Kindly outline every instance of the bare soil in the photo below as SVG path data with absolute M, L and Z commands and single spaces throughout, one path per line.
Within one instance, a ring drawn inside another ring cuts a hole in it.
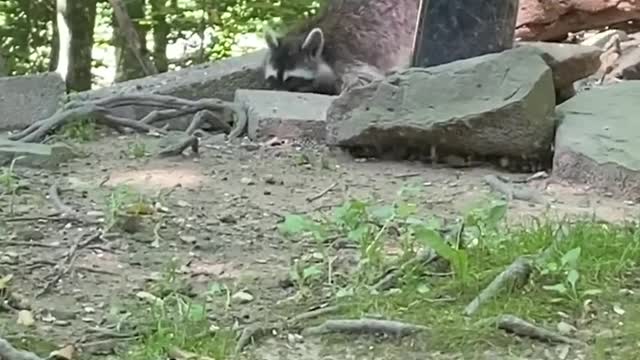
M 200 155 L 165 159 L 153 155 L 134 159 L 129 149 L 140 142 L 152 154 L 161 140 L 150 137 L 104 137 L 98 141 L 81 145 L 87 156 L 73 161 L 56 171 L 16 169 L 25 187 L 14 197 L 1 197 L 0 215 L 9 221 L 0 228 L 7 245 L 0 247 L 0 273 L 13 274 L 12 287 L 29 302 L 36 317 L 36 325 L 29 330 L 17 325 L 14 312 L 0 312 L 0 319 L 9 335 L 28 334 L 45 339 L 55 346 L 91 337 L 91 330 L 104 324 L 112 315 L 114 304 L 136 300 L 136 293 L 145 289 L 150 281 L 161 277 L 171 259 L 176 261 L 192 292 L 203 292 L 211 282 L 222 281 L 236 284 L 236 290 L 245 289 L 255 297 L 251 302 L 233 306 L 234 316 L 240 324 L 260 320 L 274 303 L 293 295 L 293 290 L 282 285 L 293 259 L 304 253 L 303 245 L 279 236 L 276 227 L 284 214 L 306 213 L 339 205 L 347 199 L 374 197 L 391 203 L 402 186 L 415 186 L 423 189 L 415 201 L 428 212 L 449 218 L 461 213 L 475 202 L 490 196 L 490 190 L 482 181 L 483 175 L 499 173 L 494 169 L 437 169 L 425 164 L 404 162 L 362 161 L 330 152 L 319 146 L 233 144 L 212 140 L 204 141 Z M 60 263 L 73 242 L 86 225 L 51 219 L 26 220 L 21 218 L 46 216 L 56 211 L 45 194 L 53 182 L 59 183 L 62 201 L 83 215 L 101 217 L 109 211 L 108 197 L 115 187 L 125 184 L 156 201 L 166 214 L 162 225 L 154 230 L 155 224 L 143 224 L 130 232 L 116 232 L 104 240 L 97 241 L 78 252 L 74 266 L 44 296 L 33 298 L 50 280 L 56 264 Z M 618 221 L 639 216 L 640 208 L 636 205 L 582 188 L 545 179 L 528 182 L 528 186 L 538 189 L 552 205 L 550 213 L 541 205 L 515 200 L 510 203 L 509 219 L 516 220 L 532 216 L 573 214 L 598 217 L 608 221 Z M 258 347 L 256 359 L 315 359 L 331 355 L 335 358 L 350 358 L 341 348 L 326 348 L 320 343 L 288 344 L 286 336 L 265 339 Z M 366 354 L 372 350 L 371 343 L 365 342 L 351 348 L 355 353 Z M 97 346 L 86 350 L 91 354 L 100 355 L 111 350 Z M 502 174 L 512 178 L 526 178 L 530 174 Z M 425 358 L 423 354 L 400 352 L 404 356 Z M 375 358 L 395 358 L 378 350 Z M 455 354 L 448 356 L 433 354 L 434 358 L 459 358 Z M 389 348 L 402 349 L 401 345 L 390 343 Z M 486 358 L 498 358 L 496 354 L 485 354 Z M 309 201 L 315 194 L 320 198 Z

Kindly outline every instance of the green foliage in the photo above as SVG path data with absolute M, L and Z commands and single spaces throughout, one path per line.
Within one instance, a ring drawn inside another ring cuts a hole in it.
M 158 21 L 163 21 L 169 30 L 165 40 L 170 44 L 180 39 L 192 40 L 195 34 L 201 43 L 197 58 L 179 59 L 178 64 L 186 65 L 224 58 L 239 54 L 235 49 L 240 35 L 256 33 L 261 34 L 265 24 L 276 27 L 290 24 L 314 13 L 323 1 L 311 0 L 272 1 L 252 0 L 184 0 L 168 2 L 152 11 L 151 0 L 146 2 L 145 17 L 136 21 L 145 29 L 152 32 Z M 6 67 L 10 75 L 26 74 L 46 71 L 56 67 L 50 62 L 57 57 L 52 50 L 52 45 L 56 46 L 54 37 L 55 17 L 55 0 L 32 1 L 28 0 L 9 0 L 0 2 L 0 53 L 7 61 Z M 112 9 L 107 1 L 98 1 L 94 47 L 103 49 L 112 45 Z M 203 42 L 212 29 L 214 33 L 211 46 Z M 93 66 L 104 66 L 99 58 Z M 154 47 L 150 42 L 149 49 Z

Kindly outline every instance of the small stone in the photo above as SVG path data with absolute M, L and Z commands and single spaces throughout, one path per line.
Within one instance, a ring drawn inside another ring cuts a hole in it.
M 241 291 L 236 293 L 232 296 L 232 300 L 236 301 L 240 303 L 248 303 L 254 300 L 254 296 L 248 293 L 248 292 Z
M 557 324 L 557 329 L 560 334 L 564 335 L 568 335 L 576 331 L 577 329 L 573 326 L 572 325 L 562 321 Z
M 16 235 L 20 240 L 25 241 L 39 241 L 43 239 L 44 239 L 44 234 L 39 230 L 29 228 L 31 229 L 23 229 L 18 231 Z
M 246 177 L 242 177 L 244 178 L 241 178 L 240 182 L 245 185 L 254 185 L 255 183 L 253 179 Z
M 177 202 L 177 206 L 184 208 L 191 207 L 191 204 L 186 201 L 182 200 L 178 200 Z
M 35 320 L 31 311 L 25 310 L 19 310 L 18 315 L 17 324 L 29 327 L 34 325 L 35 324 Z
M 181 235 L 180 237 L 181 241 L 188 244 L 192 244 L 196 243 L 197 239 L 196 236 L 188 235 Z
M 87 214 L 88 217 L 92 217 L 97 218 L 102 217 L 104 216 L 104 212 L 100 211 L 88 211 Z
M 271 174 L 266 174 L 263 179 L 266 184 L 274 185 L 276 184 L 276 180 L 274 176 Z

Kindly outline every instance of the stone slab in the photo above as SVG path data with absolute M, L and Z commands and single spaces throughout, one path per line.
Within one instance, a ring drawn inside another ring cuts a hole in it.
M 329 106 L 336 97 L 310 93 L 300 93 L 264 90 L 240 89 L 236 91 L 235 101 L 248 111 L 248 137 L 255 141 L 263 140 L 273 137 L 292 139 L 309 139 L 319 142 L 324 143 L 326 135 L 326 113 Z
M 551 69 L 537 53 L 525 48 L 519 48 L 450 63 L 430 68 L 413 68 L 399 72 L 381 81 L 345 93 L 333 102 L 327 114 L 327 144 L 331 146 L 374 149 L 378 153 L 389 153 L 397 149 L 410 148 L 410 154 L 429 152 L 431 147 L 436 146 L 439 152 L 490 157 L 522 158 L 540 156 L 550 159 L 554 128 L 553 114 L 555 106 L 555 97 Z
M 62 103 L 66 90 L 64 81 L 58 74 L 54 72 L 30 75 L 6 77 L 0 77 L 0 130 L 15 130 L 24 128 L 29 126 L 35 122 L 49 117 L 54 114 Z
M 561 89 L 571 85 L 577 81 L 590 76 L 598 70 L 601 64 L 600 57 L 603 51 L 599 47 L 573 44 L 556 43 L 546 42 L 517 42 L 516 47 L 527 47 L 538 50 L 543 58 L 552 69 L 556 89 Z
M 640 200 L 640 122 L 638 121 L 640 82 L 636 80 L 617 83 L 582 92 L 558 107 L 560 118 L 555 141 L 555 153 L 553 163 L 553 175 L 561 179 L 586 184 L 602 190 L 607 191 L 636 200 Z
M 19 158 L 16 162 L 16 166 L 24 166 L 34 168 L 42 168 L 53 169 L 57 168 L 60 164 L 78 156 L 68 145 L 60 143 L 48 145 L 49 144 L 28 143 L 13 141 L 4 138 L 0 138 L 0 166 L 8 166 L 15 158 Z

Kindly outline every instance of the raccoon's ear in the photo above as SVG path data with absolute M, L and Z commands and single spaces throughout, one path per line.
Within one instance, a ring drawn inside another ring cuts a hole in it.
M 269 27 L 265 27 L 264 32 L 264 37 L 268 47 L 271 49 L 276 49 L 279 45 L 279 40 L 277 34 Z
M 313 28 L 308 34 L 303 43 L 301 47 L 302 50 L 311 53 L 315 57 L 320 57 L 324 49 L 324 34 L 320 28 Z

